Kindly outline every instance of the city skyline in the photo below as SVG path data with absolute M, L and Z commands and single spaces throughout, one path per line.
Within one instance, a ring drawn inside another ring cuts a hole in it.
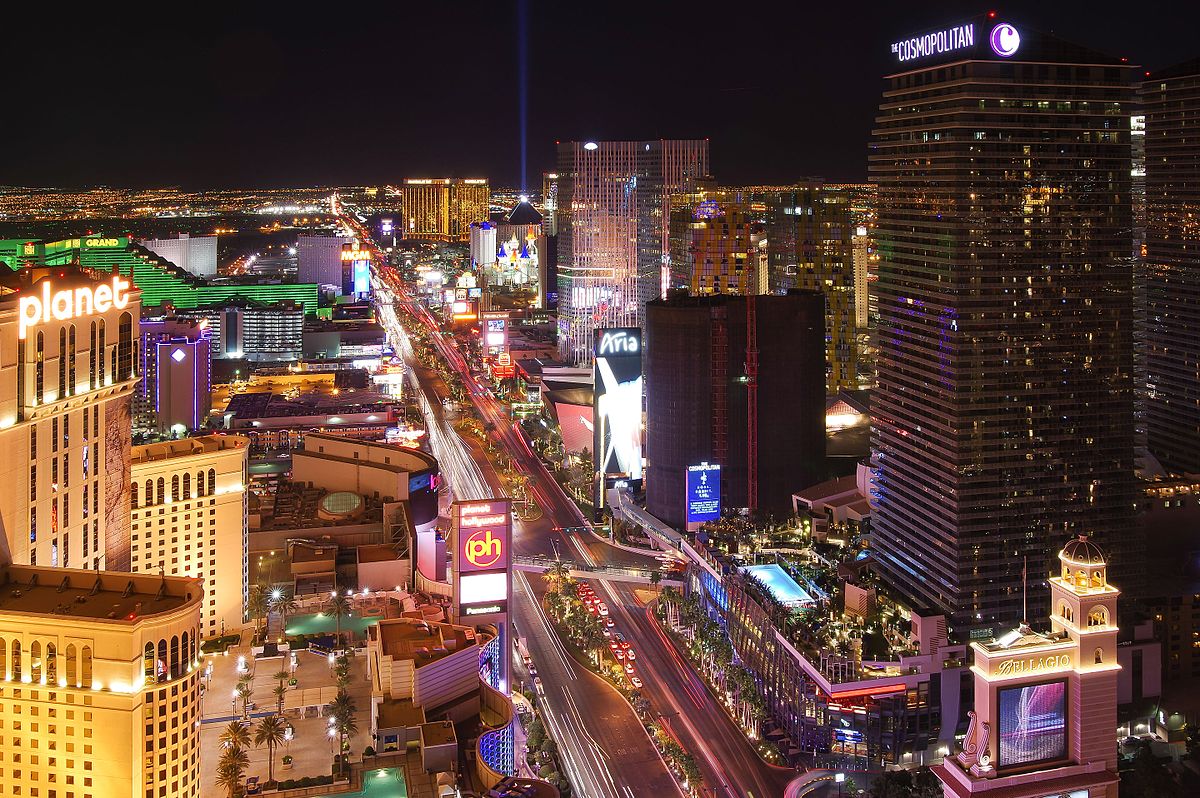
M 516 3 L 472 14 L 413 8 L 394 18 L 382 9 L 362 12 L 372 23 L 342 37 L 330 36 L 323 20 L 256 14 L 188 20 L 186 42 L 170 17 L 139 20 L 136 37 L 116 18 L 83 24 L 72 37 L 70 20 L 54 20 L 55 32 L 74 42 L 25 76 L 25 96 L 55 99 L 35 102 L 39 123 L 7 126 L 4 139 L 24 156 L 6 168 L 6 185 L 76 188 L 93 185 L 210 188 L 394 183 L 406 177 L 485 176 L 494 185 L 519 185 L 520 153 L 518 33 Z M 713 173 L 728 184 L 789 183 L 814 175 L 837 181 L 865 180 L 867 148 L 879 78 L 890 69 L 888 42 L 993 8 L 1028 27 L 1062 31 L 1065 37 L 1154 70 L 1188 59 L 1197 11 L 1157 2 L 1142 5 L 1015 2 L 947 10 L 879 7 L 871 14 L 779 4 L 749 19 L 722 20 L 720 39 L 707 27 L 717 16 L 692 6 L 648 8 L 617 7 L 605 15 L 530 1 L 528 15 L 528 161 L 523 187 L 535 191 L 542 171 L 554 168 L 555 141 L 710 137 Z M 754 57 L 738 68 L 717 52 L 706 55 L 706 40 L 719 50 L 752 42 Z M 15 63 L 35 59 L 38 35 L 18 37 L 9 53 Z M 40 30 L 50 22 L 36 11 L 18 11 L 17 29 Z M 636 60 L 606 57 L 617 41 L 639 54 Z M 454 38 L 412 36 L 409 31 L 452 30 Z M 110 57 L 113 41 L 120 41 L 122 58 Z M 437 80 L 419 77 L 436 63 Z M 470 117 L 489 124 L 461 124 Z

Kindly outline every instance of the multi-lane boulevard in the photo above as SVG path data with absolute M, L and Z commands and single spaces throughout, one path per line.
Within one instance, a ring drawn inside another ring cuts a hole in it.
M 379 269 L 377 299 L 379 318 L 409 368 L 411 387 L 417 391 L 435 455 L 455 497 L 468 498 L 501 495 L 501 481 L 485 454 L 459 437 L 442 406 L 448 390 L 430 369 L 419 368 L 395 310 L 401 308 L 422 327 L 439 356 L 460 378 L 493 443 L 504 451 L 517 471 L 529 477 L 528 492 L 544 513 L 539 519 L 514 523 L 514 550 L 517 556 L 559 558 L 582 564 L 642 568 L 659 568 L 658 559 L 612 546 L 590 532 L 563 533 L 565 527 L 588 527 L 586 520 L 533 451 L 502 403 L 477 381 L 468 364 L 425 307 L 410 298 L 395 277 Z M 629 704 L 618 692 L 574 660 L 558 638 L 545 615 L 539 596 L 546 589 L 539 575 L 514 573 L 513 621 L 539 671 L 544 721 L 558 744 L 565 769 L 579 795 L 601 798 L 667 797 L 682 794 Z M 640 652 L 637 667 L 645 685 L 643 692 L 663 724 L 695 758 L 705 781 L 705 795 L 735 798 L 764 798 L 781 795 L 793 771 L 764 763 L 717 700 L 663 634 L 629 584 L 602 579 L 593 583 L 612 609 L 618 628 Z M 365 239 L 361 225 L 355 232 Z

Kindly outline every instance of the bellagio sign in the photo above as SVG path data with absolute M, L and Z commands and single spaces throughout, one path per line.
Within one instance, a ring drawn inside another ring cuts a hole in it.
M 50 280 L 42 280 L 40 294 L 23 295 L 19 299 L 19 339 L 25 339 L 29 328 L 54 320 L 65 321 L 73 318 L 125 308 L 129 302 L 128 291 L 132 285 L 120 276 L 114 275 L 109 283 L 103 283 L 90 287 L 69 288 L 55 291 Z

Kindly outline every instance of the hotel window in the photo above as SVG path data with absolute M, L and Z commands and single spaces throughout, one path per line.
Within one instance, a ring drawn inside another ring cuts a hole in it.
M 57 452 L 59 448 L 59 420 L 56 416 L 52 421 L 51 429 L 52 433 L 52 452 Z
M 44 403 L 44 358 L 45 354 L 44 349 L 44 332 L 38 331 L 36 339 L 35 360 L 35 403 L 39 405 Z
M 36 460 L 37 456 L 37 427 L 36 423 L 30 425 L 30 441 L 29 445 L 30 451 L 30 460 Z
M 59 332 L 58 371 L 58 393 L 57 398 L 60 400 L 66 397 L 67 393 L 67 331 L 65 327 L 60 327 Z
M 94 390 L 97 386 L 96 380 L 97 374 L 97 329 L 96 322 L 92 321 L 90 327 L 89 352 L 89 388 Z M 86 434 L 86 420 L 85 422 L 85 436 Z
M 68 391 L 72 396 L 75 392 L 76 378 L 76 328 L 74 324 L 69 327 L 68 362 Z

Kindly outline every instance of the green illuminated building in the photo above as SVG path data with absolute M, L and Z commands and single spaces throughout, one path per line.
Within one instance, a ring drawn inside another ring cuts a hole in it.
M 115 267 L 123 275 L 129 277 L 142 292 L 142 307 L 170 304 L 177 308 L 191 308 L 202 305 L 219 304 L 236 297 L 268 303 L 289 301 L 303 305 L 306 314 L 318 312 L 319 287 L 312 283 L 274 283 L 211 281 L 198 278 L 131 241 L 128 236 L 94 235 L 51 242 L 23 239 L 0 239 L 0 261 L 14 271 L 27 264 L 51 266 L 66 265 L 76 262 L 83 267 L 109 272 Z

